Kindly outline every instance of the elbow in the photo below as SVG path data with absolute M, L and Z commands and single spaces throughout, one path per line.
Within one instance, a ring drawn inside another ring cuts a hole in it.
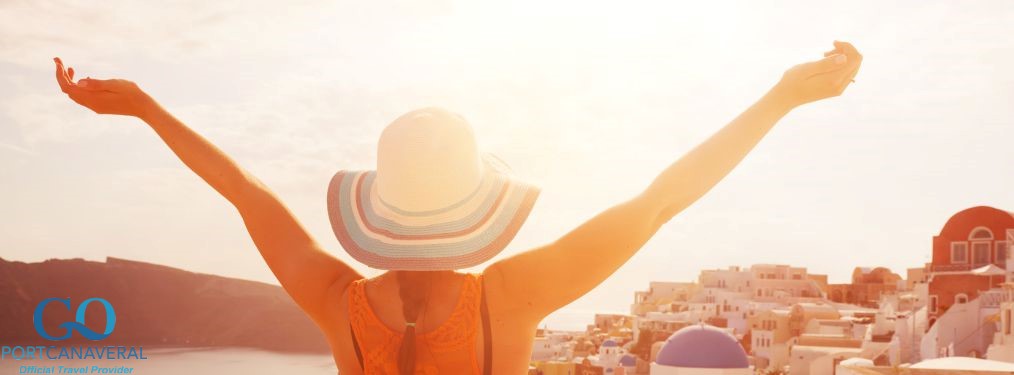
M 678 215 L 679 210 L 670 207 L 666 207 L 659 211 L 654 219 L 653 224 L 654 228 L 657 229 L 663 226 L 669 222 L 677 213 Z
M 686 205 L 680 202 L 684 201 L 670 192 L 660 191 L 656 189 L 647 191 L 628 203 L 641 206 L 637 211 L 648 213 L 647 217 L 650 221 L 653 230 L 656 230 L 667 223 L 680 212 L 684 209 Z
M 244 207 L 252 205 L 251 203 L 271 194 L 270 190 L 260 180 L 253 176 L 244 173 L 243 177 L 232 183 L 225 191 L 221 192 L 236 208 L 242 211 Z

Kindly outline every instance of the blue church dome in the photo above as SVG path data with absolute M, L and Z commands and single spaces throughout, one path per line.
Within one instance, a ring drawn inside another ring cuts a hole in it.
M 749 368 L 749 363 L 747 355 L 738 341 L 730 334 L 715 327 L 701 324 L 686 327 L 676 332 L 668 338 L 658 353 L 656 360 L 657 364 L 666 366 L 690 368 L 712 368 L 716 369 Z
M 607 339 L 600 345 L 603 347 L 618 347 L 618 345 L 615 341 L 611 339 Z
M 621 357 L 620 362 L 619 362 L 621 366 L 628 367 L 632 367 L 636 365 L 636 357 L 630 354 L 625 354 L 625 355 Z

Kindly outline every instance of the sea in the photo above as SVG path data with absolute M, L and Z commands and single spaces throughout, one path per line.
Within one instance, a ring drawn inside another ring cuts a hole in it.
M 44 374 L 48 372 L 32 372 L 32 370 L 51 368 L 54 374 L 120 374 L 143 375 L 216 374 L 237 374 L 252 375 L 283 374 L 334 375 L 338 373 L 333 358 L 328 354 L 294 354 L 235 348 L 173 348 L 171 349 L 145 349 L 144 354 L 147 360 L 72 360 L 18 361 L 8 360 L 0 361 L 0 375 L 17 374 Z M 60 365 L 67 369 L 61 373 Z
M 15 374 L 46 374 L 46 368 L 52 368 L 52 374 L 120 374 L 143 375 L 212 374 L 241 374 L 248 375 L 271 374 L 337 374 L 337 368 L 330 354 L 294 354 L 242 348 L 146 348 L 144 354 L 148 360 L 60 360 L 28 361 L 0 360 L 0 375 Z M 592 310 L 562 309 L 549 316 L 540 324 L 540 328 L 561 331 L 583 331 L 588 324 L 594 324 L 594 313 L 606 313 Z M 124 372 L 121 367 L 129 368 L 131 372 Z

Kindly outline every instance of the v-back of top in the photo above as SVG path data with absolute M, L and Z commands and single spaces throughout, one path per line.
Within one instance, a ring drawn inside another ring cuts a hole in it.
M 481 317 L 480 310 L 482 292 L 481 283 L 481 274 L 466 274 L 456 306 L 447 320 L 434 330 L 416 335 L 416 374 L 424 375 L 447 374 L 481 374 L 475 345 Z M 348 293 L 349 319 L 355 341 L 361 353 L 363 371 L 364 375 L 398 375 L 398 353 L 401 346 L 403 334 L 392 330 L 380 320 L 369 305 L 365 292 L 365 278 L 353 282 Z

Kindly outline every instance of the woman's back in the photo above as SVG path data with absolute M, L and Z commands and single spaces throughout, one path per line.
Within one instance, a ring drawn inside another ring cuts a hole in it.
M 429 302 L 418 318 L 417 374 L 482 374 L 484 363 L 484 338 L 480 309 L 483 286 L 487 286 L 492 355 L 492 374 L 515 374 L 526 373 L 535 331 L 540 319 L 534 319 L 527 314 L 506 312 L 497 301 L 503 300 L 502 292 L 494 286 L 485 285 L 483 275 L 446 272 L 433 272 L 437 275 L 429 289 Z M 357 280 L 344 291 L 329 296 L 332 317 L 325 330 L 342 374 L 397 374 L 397 357 L 406 321 L 402 314 L 397 276 L 390 272 L 374 278 Z M 359 346 L 362 363 L 354 349 Z
M 425 330 L 417 325 L 416 346 L 416 367 L 418 373 L 428 374 L 451 373 L 481 375 L 475 343 L 481 328 L 481 276 L 476 274 L 465 274 L 461 279 L 457 301 L 439 301 L 432 312 L 422 311 L 433 316 Z M 377 298 L 383 293 L 374 286 L 374 296 L 372 303 L 367 291 L 367 279 L 362 279 L 352 283 L 346 292 L 348 303 L 348 316 L 361 363 L 367 374 L 385 374 L 396 373 L 399 354 L 404 337 L 403 330 L 406 325 L 400 311 L 396 314 L 391 303 L 382 303 L 393 299 Z M 430 328 L 436 321 L 440 322 L 437 326 Z M 427 294 L 433 295 L 431 289 Z M 377 306 L 376 312 L 372 306 Z

